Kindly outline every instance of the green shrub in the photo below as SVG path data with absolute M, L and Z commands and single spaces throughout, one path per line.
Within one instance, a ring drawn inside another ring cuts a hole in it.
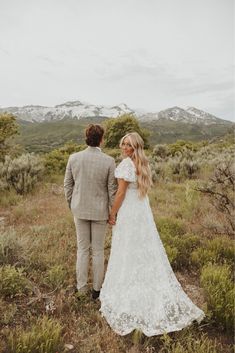
M 0 114 L 0 161 L 4 161 L 6 155 L 7 155 L 12 152 L 13 148 L 11 143 L 10 142 L 15 135 L 17 135 L 19 131 L 19 127 L 16 120 L 16 117 L 10 113 L 4 112 Z
M 191 266 L 191 260 L 190 255 L 192 251 L 200 245 L 201 241 L 199 236 L 189 234 L 185 234 L 185 228 L 183 224 L 179 221 L 175 219 L 163 218 L 157 219 L 157 226 L 160 236 L 165 248 L 168 257 L 170 262 L 174 267 L 175 269 L 188 268 Z
M 201 268 L 205 265 L 209 263 L 216 263 L 216 257 L 214 251 L 203 246 L 204 247 L 199 247 L 198 249 L 194 249 L 190 257 L 191 257 L 191 261 L 194 267 L 195 266 L 197 268 Z
M 16 233 L 13 229 L 8 229 L 10 230 L 1 231 L 0 229 L 0 265 L 4 265 L 9 264 L 13 265 L 16 263 L 23 262 L 24 260 L 25 243 L 22 239 L 18 237 Z
M 203 246 L 197 249 L 193 250 L 191 256 L 191 260 L 194 266 L 200 268 L 209 263 L 218 264 L 225 264 L 227 263 L 232 265 L 234 262 L 234 247 L 232 241 L 224 237 L 216 238 L 211 240 L 209 239 L 203 242 Z
M 149 161 L 150 166 L 151 170 L 153 183 L 161 179 L 165 181 L 169 178 L 170 175 L 167 169 L 167 163 L 165 163 L 165 161 L 160 160 L 156 162 L 154 158 L 150 156 Z
M 120 116 L 115 118 L 111 118 L 104 121 L 105 133 L 105 147 L 112 148 L 117 148 L 119 147 L 119 143 L 122 137 L 126 134 L 130 132 L 134 132 L 134 131 L 140 134 L 140 135 L 143 139 L 144 140 L 145 148 L 149 148 L 148 135 L 149 137 L 149 132 L 145 129 L 140 127 L 138 119 L 132 114 L 124 114 Z
M 39 318 L 35 324 L 26 330 L 21 329 L 23 328 L 18 329 L 13 332 L 10 332 L 9 337 L 7 337 L 7 348 L 9 353 L 53 353 L 62 352 L 63 348 L 62 329 L 60 324 L 57 320 L 51 319 L 46 318 L 48 317 L 42 317 L 44 318 Z
M 7 156 L 4 163 L 1 163 L 0 168 L 0 186 L 1 190 L 13 188 L 17 193 L 21 194 L 25 194 L 32 190 L 35 185 L 41 178 L 43 174 L 43 165 L 40 157 L 27 153 L 29 154 L 24 154 L 17 158 L 13 159 Z
M 163 241 L 165 250 L 166 250 L 167 256 L 170 263 L 172 266 L 175 263 L 178 256 L 178 249 L 175 247 L 171 246 Z
M 200 237 L 196 235 L 184 234 L 186 235 L 180 236 L 182 237 L 177 236 L 172 239 L 172 244 L 178 251 L 178 252 L 173 264 L 175 269 L 182 269 L 186 268 L 188 269 L 190 268 L 192 264 L 190 255 L 194 249 L 198 247 L 200 245 L 201 241 Z
M 176 175 L 180 175 L 181 169 L 181 160 L 179 156 L 175 156 L 177 157 L 171 158 L 167 161 L 167 169 L 169 170 L 169 174 L 172 173 L 170 174 Z
M 181 140 L 177 140 L 176 142 L 168 145 L 169 151 L 169 153 L 173 156 L 175 156 L 177 154 L 185 155 L 191 152 L 195 152 L 200 149 L 201 145 L 201 142 L 197 143 L 189 141 Z
M 196 160 L 195 157 L 190 155 L 188 158 L 183 158 L 180 156 L 176 155 L 175 157 L 171 158 L 169 158 L 165 164 L 165 167 L 168 172 L 166 173 L 174 180 L 177 176 L 179 180 L 187 178 L 190 179 L 195 178 L 197 172 L 199 172 L 201 166 L 199 160 Z
M 15 267 L 8 265 L 7 265 L 0 268 L 0 294 L 4 297 L 12 297 L 19 296 L 28 292 L 30 288 L 29 283 L 24 274 L 22 269 L 16 269 Z
M 176 219 L 164 217 L 157 219 L 156 223 L 157 225 L 158 230 L 161 236 L 166 236 L 164 237 L 170 236 L 170 237 L 179 235 L 180 236 L 184 234 L 185 234 L 186 231 L 184 226 L 182 222 Z
M 166 235 L 162 234 L 162 240 L 168 256 L 170 262 L 174 268 L 178 270 L 187 268 L 188 270 L 192 265 L 192 263 L 190 255 L 192 253 L 193 249 L 197 248 L 201 242 L 200 237 L 199 237 L 195 235 L 185 234 L 181 236 L 172 236 L 168 234 Z
M 62 266 L 60 265 L 56 265 L 52 267 L 47 271 L 47 272 L 44 279 L 44 283 L 50 287 L 52 289 L 61 288 L 63 285 L 65 281 L 66 277 L 66 272 Z
M 183 159 L 180 164 L 180 174 L 185 177 L 190 179 L 194 177 L 196 173 L 200 170 L 200 165 L 198 160 L 191 159 L 193 160 L 187 159 Z
M 153 149 L 152 156 L 156 160 L 160 160 L 158 159 L 164 160 L 168 158 L 166 157 L 168 157 L 170 153 L 168 145 L 164 144 L 157 144 L 159 145 L 155 145 Z
M 230 267 L 227 265 L 215 265 L 209 264 L 202 269 L 200 280 L 202 286 L 205 292 L 205 297 L 207 301 L 208 308 L 211 312 L 213 317 L 217 323 L 222 325 L 225 329 L 229 330 L 233 330 L 234 320 L 234 302 L 235 294 Z
M 46 173 L 53 174 L 64 174 L 69 156 L 73 153 L 78 152 L 84 149 L 86 147 L 83 145 L 79 145 L 75 143 L 71 142 L 67 142 L 64 146 L 54 150 L 44 155 L 44 164 L 46 171 Z

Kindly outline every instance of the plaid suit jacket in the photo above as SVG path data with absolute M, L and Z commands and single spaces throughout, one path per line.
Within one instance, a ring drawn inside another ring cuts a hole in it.
M 109 215 L 109 208 L 112 205 L 117 188 L 117 183 L 114 175 L 114 171 L 116 166 L 113 158 L 107 155 L 97 148 L 90 146 L 83 151 L 81 151 L 70 155 L 66 169 L 64 181 L 64 190 L 66 199 L 71 210 L 74 216 L 81 219 L 94 220 L 107 220 Z

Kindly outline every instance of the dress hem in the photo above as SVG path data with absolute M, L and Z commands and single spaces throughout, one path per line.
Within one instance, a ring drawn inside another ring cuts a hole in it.
M 188 322 L 183 324 L 176 328 L 168 328 L 164 330 L 159 330 L 159 329 L 155 331 L 153 329 L 150 333 L 149 329 L 148 331 L 143 330 L 140 326 L 134 326 L 124 332 L 122 330 L 122 332 L 116 329 L 112 326 L 110 322 L 107 318 L 105 314 L 103 313 L 101 309 L 99 311 L 101 312 L 101 316 L 105 318 L 109 325 L 112 330 L 116 333 L 122 336 L 124 336 L 131 333 L 132 332 L 137 329 L 138 330 L 142 331 L 143 334 L 148 337 L 166 334 L 167 333 L 179 331 L 187 327 L 193 323 L 193 321 L 197 321 L 198 323 L 199 324 L 206 316 L 204 312 L 200 313 L 200 314 L 198 317 L 190 319 Z

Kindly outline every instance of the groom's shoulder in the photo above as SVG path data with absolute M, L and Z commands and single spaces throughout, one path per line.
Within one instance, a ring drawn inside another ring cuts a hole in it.
M 101 157 L 102 158 L 108 162 L 111 163 L 115 162 L 114 158 L 105 153 L 106 152 L 101 151 L 101 153 L 99 154 Z
M 84 154 L 85 150 L 83 150 L 81 151 L 72 153 L 72 155 L 71 153 L 69 157 L 70 161 L 72 161 L 78 159 Z
M 92 155 L 92 157 L 94 156 L 92 152 L 87 149 L 85 149 L 83 150 L 78 152 L 72 153 L 69 157 L 69 158 L 71 162 L 76 160 L 83 159 L 89 159 Z M 98 152 L 100 153 L 96 153 L 96 159 L 101 160 L 109 164 L 111 164 L 116 161 L 114 160 L 115 159 L 102 151 Z

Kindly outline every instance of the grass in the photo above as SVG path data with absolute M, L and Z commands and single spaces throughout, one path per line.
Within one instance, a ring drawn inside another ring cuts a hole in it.
M 37 352 L 33 342 L 40 342 L 42 352 L 48 345 L 48 335 L 43 328 L 48 327 L 54 340 L 49 352 L 63 352 L 65 343 L 72 344 L 75 348 L 70 352 L 89 353 L 103 352 L 112 353 L 156 352 L 166 353 L 210 353 L 231 352 L 232 334 L 224 332 L 222 327 L 215 324 L 215 319 L 208 318 L 204 326 L 190 328 L 164 336 L 158 336 L 149 338 L 132 334 L 122 337 L 115 334 L 100 315 L 98 303 L 93 303 L 88 296 L 77 299 L 74 293 L 76 252 L 76 238 L 73 218 L 64 199 L 62 184 L 63 176 L 50 176 L 32 193 L 13 202 L 0 204 L 0 215 L 4 213 L 4 241 L 0 242 L 0 257 L 4 268 L 9 264 L 9 269 L 19 279 L 26 278 L 30 284 L 30 290 L 26 296 L 23 290 L 16 291 L 14 298 L 9 297 L 9 291 L 0 293 L 0 310 L 4 308 L 4 316 L 0 323 L 0 352 L 28 353 Z M 222 258 L 231 256 L 231 240 L 216 240 L 214 233 L 204 228 L 202 222 L 209 206 L 202 196 L 198 197 L 193 190 L 194 180 L 186 183 L 158 182 L 149 196 L 159 232 L 166 244 L 177 275 L 184 289 L 200 307 L 206 307 L 207 295 L 203 298 L 199 280 L 202 269 L 199 265 L 191 266 L 189 254 L 197 254 L 197 264 L 203 259 L 203 264 L 207 262 L 198 250 L 205 246 L 213 252 L 213 258 L 217 257 L 219 264 L 223 264 Z M 110 229 L 105 242 L 106 266 L 111 244 L 111 234 Z M 27 350 L 21 350 L 22 342 L 26 342 Z M 212 210 L 211 217 L 216 217 L 216 211 Z M 90 286 L 92 281 L 89 273 Z
M 35 324 L 32 324 L 30 328 L 26 329 L 19 328 L 10 333 L 10 334 L 7 338 L 7 348 L 9 353 L 47 353 L 45 352 L 56 353 L 63 349 L 62 331 L 62 327 L 60 323 L 53 319 L 50 319 L 45 316 L 37 320 Z
M 222 325 L 222 327 L 228 330 L 233 330 L 234 324 L 234 297 L 235 293 L 234 288 L 234 284 L 232 278 L 231 268 L 227 265 L 214 265 L 210 264 L 202 268 L 200 280 L 204 288 L 207 299 L 208 309 L 211 311 L 212 315 L 216 322 Z
M 24 274 L 23 269 L 20 268 L 18 269 L 13 266 L 9 265 L 5 265 L 7 266 L 2 266 L 0 269 L 0 294 L 3 298 L 20 296 L 24 294 L 28 293 L 30 288 L 29 283 Z

